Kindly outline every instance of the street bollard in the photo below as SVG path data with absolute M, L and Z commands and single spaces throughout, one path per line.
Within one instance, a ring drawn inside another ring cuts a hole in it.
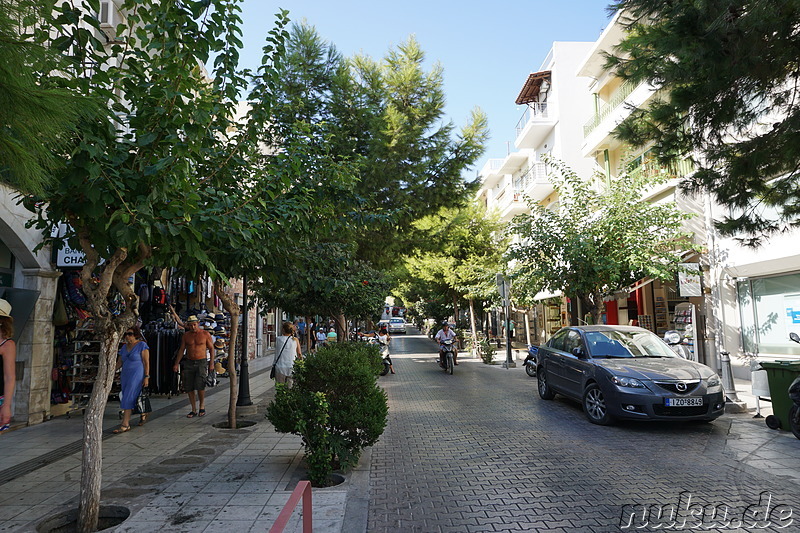
M 726 397 L 729 402 L 740 402 L 736 391 L 732 372 L 730 354 L 726 351 L 720 351 L 721 375 L 723 386 L 723 391 Z

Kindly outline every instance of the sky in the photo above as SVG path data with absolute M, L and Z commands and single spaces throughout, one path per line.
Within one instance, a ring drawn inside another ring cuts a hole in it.
M 260 62 L 261 50 L 266 34 L 274 25 L 274 15 L 280 8 L 287 9 L 292 22 L 305 20 L 345 56 L 364 53 L 377 59 L 413 34 L 426 54 L 426 62 L 440 62 L 444 70 L 444 86 L 447 102 L 445 119 L 459 127 L 466 124 L 474 107 L 480 107 L 488 116 L 490 138 L 485 154 L 468 173 L 475 175 L 488 158 L 506 157 L 509 142 L 513 146 L 516 124 L 526 108 L 513 103 L 530 72 L 537 72 L 554 41 L 595 41 L 610 20 L 606 8 L 609 2 L 602 0 L 461 0 L 405 0 L 401 2 L 388 2 L 384 0 L 243 0 L 243 43 L 242 66 L 255 69 Z

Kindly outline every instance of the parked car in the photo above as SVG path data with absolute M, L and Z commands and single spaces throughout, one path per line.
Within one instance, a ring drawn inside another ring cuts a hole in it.
M 406 334 L 406 321 L 402 318 L 391 318 L 389 321 L 388 331 L 391 335 L 391 333 L 401 333 Z
M 698 420 L 710 421 L 723 414 L 725 403 L 720 377 L 711 369 L 703 364 L 680 358 L 657 336 L 643 327 L 597 325 L 561 328 L 546 344 L 539 347 L 537 375 L 539 396 L 549 401 L 559 394 L 580 401 L 590 422 L 603 425 L 611 424 L 615 419 Z

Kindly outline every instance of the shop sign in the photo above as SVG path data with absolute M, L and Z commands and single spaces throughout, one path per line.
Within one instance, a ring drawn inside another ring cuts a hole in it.
M 81 250 L 73 249 L 65 244 L 62 248 L 58 250 L 57 254 L 56 265 L 58 267 L 73 268 L 82 267 L 86 261 L 85 253 Z
M 680 265 L 681 269 L 678 274 L 679 282 L 679 293 L 681 297 L 697 297 L 702 296 L 701 279 L 700 267 L 699 263 L 681 263 Z

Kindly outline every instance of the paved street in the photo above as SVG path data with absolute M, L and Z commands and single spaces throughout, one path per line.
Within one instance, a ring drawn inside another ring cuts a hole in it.
M 707 531 L 800 531 L 800 441 L 785 432 L 773 432 L 749 415 L 727 416 L 712 423 L 667 424 L 651 423 L 601 427 L 588 423 L 579 405 L 561 398 L 547 402 L 536 395 L 536 381 L 519 368 L 509 370 L 470 359 L 463 360 L 451 377 L 435 365 L 435 344 L 420 335 L 393 336 L 393 354 L 397 375 L 381 378 L 390 399 L 389 421 L 384 435 L 372 451 L 368 532 L 496 531 L 597 532 L 668 529 L 670 504 L 684 509 L 673 529 L 689 530 L 695 524 Z M 758 507 L 761 492 L 769 493 L 772 517 L 764 517 L 763 505 Z M 643 520 L 643 506 L 660 505 L 665 513 L 660 521 L 653 511 Z M 749 505 L 762 514 L 736 526 Z M 706 505 L 704 519 L 685 510 L 687 502 L 693 510 Z

